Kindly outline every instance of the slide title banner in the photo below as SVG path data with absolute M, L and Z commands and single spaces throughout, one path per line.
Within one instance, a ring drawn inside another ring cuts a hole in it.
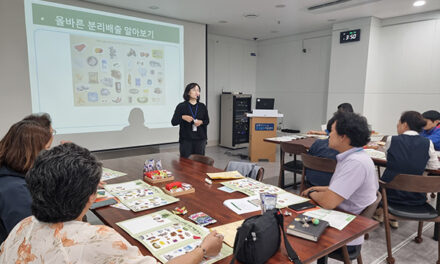
M 93 14 L 86 12 L 51 6 L 37 4 L 33 3 L 32 5 L 33 23 L 40 25 L 77 30 L 84 31 L 136 38 L 175 43 L 180 43 L 180 35 L 179 28 L 163 25 L 151 23 L 141 22 L 134 20 L 125 19 L 112 16 Z

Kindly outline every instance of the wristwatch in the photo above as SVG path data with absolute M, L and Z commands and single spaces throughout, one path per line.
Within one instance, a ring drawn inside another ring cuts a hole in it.
M 308 198 L 313 200 L 314 199 L 310 197 L 310 194 L 314 192 L 317 192 L 317 190 L 314 189 L 310 190 L 307 194 Z
M 196 248 L 198 248 L 202 249 L 203 253 L 203 258 L 207 258 L 206 252 L 207 254 L 206 249 L 202 248 L 200 245 L 197 245 Z

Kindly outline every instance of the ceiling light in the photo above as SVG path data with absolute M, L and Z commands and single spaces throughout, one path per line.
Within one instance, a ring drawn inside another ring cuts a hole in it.
M 221 20 L 217 22 L 223 24 L 228 23 L 229 22 L 225 20 Z
M 287 6 L 283 4 L 279 4 L 274 6 L 277 8 L 283 8 Z
M 148 8 L 152 10 L 157 10 L 160 8 L 157 6 L 149 6 Z
M 279 31 L 275 30 L 271 30 L 270 33 L 279 33 Z
M 426 1 L 415 1 L 413 4 L 413 6 L 417 7 L 422 6 L 426 4 Z
M 246 18 L 256 18 L 260 15 L 253 13 L 249 13 L 242 15 Z

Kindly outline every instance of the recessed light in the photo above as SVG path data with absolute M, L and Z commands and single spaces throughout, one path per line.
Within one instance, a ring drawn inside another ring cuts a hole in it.
M 217 22 L 219 23 L 223 23 L 221 24 L 227 23 L 229 22 L 225 20 L 221 20 L 219 21 Z
M 246 18 L 255 18 L 259 17 L 259 15 L 254 13 L 249 13 L 242 15 Z
M 422 6 L 426 4 L 426 1 L 422 1 L 424 0 L 420 1 L 415 1 L 413 4 L 413 6 L 418 7 Z
M 274 6 L 277 8 L 283 8 L 287 6 L 283 4 L 279 4 Z
M 157 6 L 153 6 L 155 5 L 147 7 L 152 10 L 157 10 L 160 8 Z

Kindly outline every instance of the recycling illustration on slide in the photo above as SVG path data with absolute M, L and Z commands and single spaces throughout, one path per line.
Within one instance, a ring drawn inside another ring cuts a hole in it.
M 163 47 L 144 43 L 142 45 L 135 42 L 126 42 L 118 40 L 100 39 L 100 38 L 75 35 L 70 35 L 70 44 L 72 67 L 73 92 L 74 106 L 117 106 L 162 105 L 166 104 L 165 99 L 164 83 L 165 77 L 164 56 L 165 56 Z

